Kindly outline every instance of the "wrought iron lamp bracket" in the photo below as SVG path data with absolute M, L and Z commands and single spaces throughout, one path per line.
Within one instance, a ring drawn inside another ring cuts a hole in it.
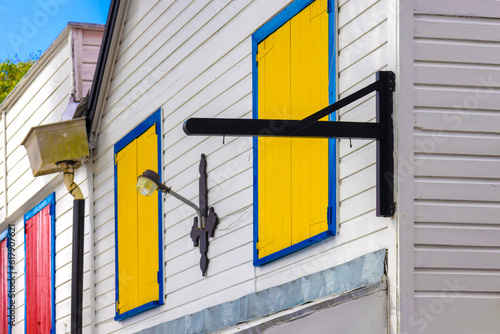
M 199 206 L 201 219 L 202 221 L 200 225 L 198 223 L 198 217 L 195 217 L 194 220 L 190 235 L 194 245 L 199 247 L 201 255 L 200 264 L 200 268 L 203 276 L 206 276 L 209 260 L 207 255 L 209 244 L 209 238 L 213 238 L 218 222 L 218 218 L 213 207 L 208 208 L 207 201 L 207 197 L 208 191 L 207 187 L 206 158 L 204 154 L 202 154 L 199 166 L 199 171 L 200 175 L 199 182 Z

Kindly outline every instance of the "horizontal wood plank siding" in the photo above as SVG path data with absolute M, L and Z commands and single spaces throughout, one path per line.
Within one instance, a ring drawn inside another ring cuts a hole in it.
M 435 1 L 417 0 L 414 4 L 414 45 L 415 55 L 414 70 L 415 124 L 414 128 L 415 172 L 415 308 L 417 315 L 413 329 L 427 333 L 469 333 L 473 332 L 494 333 L 499 329 L 500 286 L 498 282 L 500 275 L 500 156 L 499 109 L 500 69 L 500 39 L 498 34 L 500 1 Z M 422 309 L 430 312 L 431 318 L 425 318 Z
M 73 196 L 69 194 L 59 173 L 37 177 L 33 177 L 25 147 L 20 145 L 30 129 L 35 126 L 61 121 L 61 117 L 66 109 L 73 90 L 72 70 L 81 71 L 85 82 L 89 86 L 93 75 L 93 69 L 85 68 L 85 64 L 95 66 L 103 28 L 91 28 L 90 32 L 84 28 L 78 29 L 68 26 L 61 36 L 38 61 L 35 75 L 26 86 L 21 89 L 15 99 L 9 102 L 9 108 L 5 110 L 6 132 L 6 144 L 0 146 L 0 155 L 6 154 L 8 160 L 0 162 L 0 169 L 6 165 L 7 172 L 6 179 L 0 178 L 0 198 L 5 195 L 8 208 L 8 222 L 15 226 L 15 265 L 16 277 L 15 296 L 16 314 L 15 324 L 12 328 L 12 334 L 20 334 L 25 332 L 25 262 L 24 227 L 23 215 L 47 197 L 50 193 L 55 192 L 55 253 L 55 333 L 68 332 L 71 327 L 70 320 L 72 251 L 73 229 Z M 90 333 L 90 247 L 89 228 L 90 224 L 88 194 L 88 180 L 85 167 L 75 171 L 75 181 L 83 191 L 86 200 L 85 215 L 84 257 L 83 316 L 84 333 Z M 81 31 L 84 38 L 79 40 L 82 45 L 83 67 L 73 68 L 73 46 L 70 42 L 73 38 L 74 29 Z M 5 214 L 3 198 L 0 207 L 0 214 Z M 3 189 L 6 181 L 7 190 Z
M 248 138 L 187 137 L 182 130 L 182 124 L 189 117 L 225 117 L 252 118 L 252 33 L 289 4 L 291 0 L 191 1 L 145 1 L 131 0 L 103 112 L 100 131 L 97 141 L 94 177 L 96 312 L 97 333 L 132 332 L 189 314 L 341 264 L 370 252 L 388 247 L 388 220 L 375 217 L 375 143 L 371 141 L 354 141 L 351 149 L 349 141 L 340 141 L 340 231 L 338 236 L 256 269 L 252 264 L 253 246 L 253 165 L 252 140 Z M 208 277 L 202 278 L 199 267 L 200 253 L 193 245 L 189 236 L 194 216 L 193 210 L 170 196 L 164 196 L 163 209 L 164 213 L 165 305 L 120 322 L 115 321 L 115 254 L 113 145 L 159 107 L 163 108 L 163 180 L 176 191 L 194 202 L 198 202 L 198 166 L 201 153 L 207 155 L 209 205 L 214 207 L 221 221 L 210 243 Z M 344 1 L 339 9 L 339 78 L 338 85 L 340 98 L 374 81 L 376 72 L 387 67 L 388 49 L 387 0 L 359 2 Z M 375 117 L 375 99 L 373 94 L 340 112 L 340 119 L 347 120 L 373 121 Z
M 364 250 L 365 246 L 357 245 L 358 239 L 366 241 L 366 247 L 372 247 L 377 244 L 384 248 L 389 248 L 387 229 L 389 223 L 388 219 L 375 218 L 376 198 L 375 194 L 376 178 L 376 142 L 369 140 L 358 140 L 340 139 L 338 143 L 338 169 L 339 185 L 338 189 L 339 215 L 339 235 L 335 247 L 331 251 L 337 250 L 341 252 L 344 247 L 349 247 L 355 252 Z M 389 50 L 388 45 L 389 35 L 394 27 L 389 27 L 388 16 L 391 11 L 388 0 L 375 1 L 371 0 L 351 1 L 340 1 L 338 19 L 338 77 L 337 84 L 338 100 L 373 82 L 377 71 L 382 70 L 393 70 L 388 68 Z M 374 122 L 376 106 L 374 94 L 370 94 L 340 110 L 337 115 L 339 121 Z
M 59 121 L 67 106 L 69 99 L 71 87 L 70 79 L 71 69 L 70 61 L 71 47 L 68 43 L 64 43 L 33 82 L 11 107 L 6 114 L 7 128 L 6 134 L 7 164 L 7 197 L 10 214 L 14 212 L 29 198 L 34 194 L 44 185 L 54 178 L 55 174 L 48 175 L 37 178 L 33 177 L 25 147 L 20 145 L 31 127 Z

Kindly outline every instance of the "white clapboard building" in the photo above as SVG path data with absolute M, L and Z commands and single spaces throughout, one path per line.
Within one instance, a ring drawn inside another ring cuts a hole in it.
M 0 251 L 2 264 L 0 300 L 3 304 L 0 328 L 0 333 L 47 333 L 51 329 L 51 333 L 66 333 L 70 328 L 70 313 L 72 257 L 72 197 L 64 185 L 62 172 L 33 177 L 26 149 L 22 145 L 31 128 L 70 119 L 74 116 L 78 104 L 84 99 L 91 87 L 105 26 L 93 24 L 69 23 L 0 106 L 1 116 L 0 126 L 1 186 L 0 214 L 1 218 Z M 88 181 L 86 166 L 76 172 L 75 179 L 88 199 L 91 185 Z M 90 300 L 90 281 L 85 279 L 85 299 Z M 90 258 L 87 246 L 85 276 L 88 277 Z M 85 222 L 90 227 L 91 221 L 86 210 Z M 31 319 L 31 327 L 26 326 L 26 317 Z M 85 312 L 86 318 L 91 317 L 88 307 Z M 12 309 L 7 314 L 7 307 Z M 2 317 L 8 314 L 13 317 Z M 7 247 L 8 240 L 11 247 Z
M 24 226 L 38 226 L 38 214 L 46 205 L 55 231 L 53 243 L 52 310 L 49 326 L 53 333 L 82 332 L 87 333 L 396 333 L 499 333 L 500 324 L 500 2 L 491 0 L 338 0 L 112 0 L 89 95 L 79 88 L 75 51 L 75 31 L 94 32 L 95 27 L 70 25 L 0 108 L 2 112 L 2 222 L 0 236 L 15 243 L 15 333 L 23 333 L 43 305 L 25 289 L 30 251 Z M 72 198 L 60 172 L 34 178 L 22 142 L 34 125 L 59 122 L 69 103 L 75 112 L 67 119 L 85 117 L 89 156 L 74 173 L 85 199 L 83 288 L 72 288 L 75 279 L 81 276 L 72 262 Z M 79 311 L 75 301 L 84 289 Z M 316 118 L 298 122 L 324 109 Z

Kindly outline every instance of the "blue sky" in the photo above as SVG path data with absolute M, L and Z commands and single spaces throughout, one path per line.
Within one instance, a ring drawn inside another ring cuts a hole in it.
M 20 60 L 25 60 L 33 54 L 39 55 L 44 52 L 62 31 L 68 22 L 80 22 L 105 24 L 109 7 L 111 0 L 0 0 L 0 62 L 8 59 L 15 60 L 17 55 Z

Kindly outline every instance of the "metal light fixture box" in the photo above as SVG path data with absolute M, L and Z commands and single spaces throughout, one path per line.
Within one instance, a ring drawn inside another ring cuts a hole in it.
M 74 169 L 78 168 L 81 164 L 84 158 L 88 157 L 89 152 L 86 129 L 86 123 L 85 118 L 80 118 L 43 125 L 31 128 L 21 145 L 25 146 L 29 159 L 31 168 L 34 176 L 39 176 L 63 171 L 63 167 L 58 165 L 59 162 L 74 162 Z

